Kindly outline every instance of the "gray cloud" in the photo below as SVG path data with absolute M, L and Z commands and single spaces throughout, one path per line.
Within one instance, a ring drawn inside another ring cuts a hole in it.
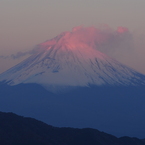
M 0 58 L 3 59 L 18 59 L 24 56 L 29 55 L 29 52 L 17 52 L 16 54 L 12 54 L 7 56 L 0 55 Z
M 122 60 L 126 55 L 130 53 L 130 54 L 134 52 L 135 48 L 134 44 L 134 40 L 133 36 L 129 31 L 128 29 L 123 27 L 119 27 L 116 31 L 113 31 L 108 34 L 108 33 L 103 35 L 107 35 L 107 39 L 106 39 L 102 42 L 103 43 L 97 44 L 97 49 L 102 52 L 118 60 Z
M 7 55 L 9 56 L 0 55 L 0 58 L 3 59 L 15 59 L 13 60 L 21 58 L 25 56 L 28 56 L 36 53 L 40 48 L 37 46 L 35 47 L 31 50 L 30 51 L 22 52 L 20 51 L 15 54 Z

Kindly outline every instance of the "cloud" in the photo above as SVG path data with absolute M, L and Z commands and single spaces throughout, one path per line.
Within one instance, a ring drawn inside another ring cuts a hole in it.
M 105 32 L 104 30 L 98 29 L 94 27 L 90 27 L 84 28 L 86 27 L 78 26 L 80 27 L 76 27 L 72 29 L 72 32 L 71 32 L 69 37 L 71 37 L 68 39 L 74 43 L 85 43 L 92 47 L 96 47 L 95 48 L 99 45 L 97 44 L 100 44 L 104 42 L 108 39 L 109 36 L 107 35 L 109 35 L 107 31 Z
M 1 55 L 0 58 L 5 59 L 18 59 L 29 54 L 29 52 L 17 52 L 16 54 L 12 54 L 8 56 L 5 56 Z
M 135 48 L 134 47 L 134 40 L 133 36 L 129 30 L 127 29 L 129 28 L 122 27 L 118 27 L 117 30 L 111 30 L 106 32 L 105 30 L 101 31 L 102 36 L 101 34 L 102 39 L 101 40 L 103 41 L 97 41 L 95 42 L 96 46 L 96 50 L 97 49 L 102 52 L 116 59 L 120 59 L 124 56 L 129 53 L 132 53 L 133 52 Z
M 144 53 L 145 55 L 145 36 L 140 37 L 138 36 L 137 38 L 135 34 L 131 33 L 129 29 L 125 27 L 119 27 L 115 30 L 111 29 L 110 27 L 106 25 L 105 27 L 96 28 L 94 27 L 85 27 L 81 26 L 77 27 L 74 27 L 71 32 L 69 32 L 65 33 L 65 36 L 63 42 L 65 42 L 65 40 L 68 44 L 73 46 L 75 44 L 81 47 L 82 44 L 85 44 L 94 48 L 123 63 L 145 74 L 145 68 L 144 64 L 145 60 Z
M 113 56 L 113 54 L 118 53 L 118 51 L 122 52 L 128 50 L 133 49 L 133 37 L 128 28 L 122 27 L 118 27 L 117 30 L 114 30 L 108 27 L 94 28 L 96 27 L 89 27 L 77 26 L 79 27 L 74 27 L 71 32 L 65 32 L 62 40 L 61 41 L 61 45 L 65 45 L 62 43 L 68 43 L 66 44 L 74 46 L 72 45 L 78 46 L 82 44 L 85 44 L 98 50 Z
M 37 47 L 39 46 L 35 46 L 32 50 L 24 52 L 22 52 L 20 51 L 15 54 L 7 55 L 9 56 L 0 55 L 0 58 L 3 59 L 15 59 L 13 60 L 17 59 L 27 56 L 29 56 L 36 53 L 40 48 Z

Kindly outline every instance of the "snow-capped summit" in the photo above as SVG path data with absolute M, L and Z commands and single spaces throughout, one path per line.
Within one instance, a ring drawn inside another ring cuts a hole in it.
M 65 32 L 52 39 L 38 45 L 38 51 L 22 62 L 8 70 L 0 75 L 0 81 L 4 81 L 10 85 L 16 85 L 22 83 L 36 83 L 41 85 L 45 87 L 50 90 L 53 88 L 70 87 L 82 86 L 97 85 L 145 85 L 145 76 L 126 66 L 100 52 L 95 49 L 95 44 L 92 35 L 94 37 L 93 28 L 91 28 L 86 32 L 79 28 L 74 28 L 72 32 Z

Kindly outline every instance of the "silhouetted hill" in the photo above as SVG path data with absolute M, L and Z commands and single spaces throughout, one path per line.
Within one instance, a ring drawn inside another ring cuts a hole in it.
M 142 139 L 143 142 L 145 142 L 145 139 Z
M 65 128 L 60 128 L 51 126 L 44 123 L 40 121 L 30 118 L 23 117 L 12 113 L 6 113 L 0 112 L 0 145 L 145 145 L 145 141 L 135 138 L 126 137 L 118 138 L 116 137 L 103 132 L 101 132 L 95 129 L 85 128 L 86 129 Z

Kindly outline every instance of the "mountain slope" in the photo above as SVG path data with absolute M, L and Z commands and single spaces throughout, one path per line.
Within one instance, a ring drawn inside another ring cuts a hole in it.
M 145 145 L 145 142 L 136 138 L 131 138 L 127 137 L 117 138 L 116 137 L 103 132 L 98 131 L 98 130 L 87 128 L 83 129 L 65 128 L 59 128 L 48 125 L 44 123 L 31 118 L 25 118 L 12 113 L 6 113 L 0 112 L 0 144 L 3 145 L 27 145 L 31 144 L 40 145 L 65 145 L 63 144 L 72 145 L 90 145 L 88 144 L 95 145 L 124 145 Z
M 4 81 L 10 85 L 14 85 L 22 83 L 35 83 L 40 84 L 49 90 L 62 88 L 65 87 L 74 87 L 78 86 L 101 85 L 145 85 L 145 76 L 112 59 L 93 48 L 89 43 L 79 40 L 74 42 L 74 38 L 71 38 L 72 36 L 71 32 L 66 32 L 59 35 L 53 39 L 45 42 L 37 46 L 39 48 L 38 51 L 27 59 L 0 75 L 0 81 Z

